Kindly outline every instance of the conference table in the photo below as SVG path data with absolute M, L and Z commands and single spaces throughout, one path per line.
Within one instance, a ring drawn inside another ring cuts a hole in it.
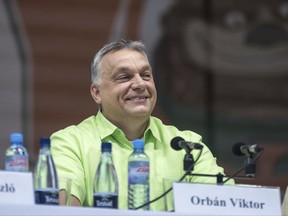
M 0 204 L 0 215 L 3 216 L 59 216 L 57 215 L 66 216 L 95 216 L 99 215 L 104 216 L 112 216 L 110 215 L 117 216 L 146 216 L 183 216 L 194 215 L 190 213 L 184 214 L 186 213 L 164 212 L 146 211 L 134 210 L 130 210 L 108 209 L 104 209 L 88 207 L 82 207 L 60 206 L 38 205 L 24 205 Z
M 281 204 L 279 187 L 271 187 L 256 185 L 223 185 L 177 182 L 173 182 L 173 191 L 174 207 L 177 211 L 176 212 L 131 210 L 113 209 L 104 209 L 89 207 L 61 206 L 41 205 L 35 204 L 34 191 L 32 182 L 32 173 L 10 172 L 0 171 L 0 184 L 1 188 L 0 195 L 0 216 L 57 216 L 55 215 L 72 216 L 81 215 L 94 216 L 101 215 L 106 216 L 111 215 L 120 216 L 125 215 L 142 216 L 164 216 L 169 215 L 173 216 L 214 215 L 224 215 L 228 216 L 235 215 L 269 215 L 273 216 L 277 215 L 281 216 Z

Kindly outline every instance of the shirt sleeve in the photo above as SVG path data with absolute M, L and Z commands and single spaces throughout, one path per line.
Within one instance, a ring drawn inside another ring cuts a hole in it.
M 84 170 L 82 165 L 82 161 L 81 152 L 79 146 L 79 141 L 77 138 L 77 134 L 76 129 L 71 126 L 70 128 L 59 131 L 51 135 L 51 150 L 54 162 L 57 170 L 58 178 L 71 178 L 71 194 L 78 198 L 82 205 L 86 194 L 85 189 L 85 185 L 84 174 Z

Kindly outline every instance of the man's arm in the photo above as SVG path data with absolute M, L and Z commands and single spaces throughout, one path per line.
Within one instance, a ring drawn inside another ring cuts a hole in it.
M 67 198 L 65 190 L 60 190 L 59 195 L 59 204 L 62 205 L 66 205 L 66 202 Z M 72 195 L 71 194 L 70 203 L 67 204 L 70 206 L 81 206 L 81 204 L 79 200 L 79 199 Z

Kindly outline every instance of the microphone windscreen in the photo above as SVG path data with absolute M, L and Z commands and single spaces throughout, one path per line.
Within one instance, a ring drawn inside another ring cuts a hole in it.
M 178 150 L 176 151 L 183 149 L 179 146 L 179 142 L 181 141 L 185 141 L 184 140 L 183 138 L 178 136 L 179 137 L 175 137 L 171 140 L 170 144 L 171 146 L 174 150 Z
M 246 144 L 242 142 L 237 142 L 239 143 L 234 144 L 232 148 L 232 151 L 234 155 L 240 156 L 244 155 L 242 151 L 241 152 L 241 147 Z

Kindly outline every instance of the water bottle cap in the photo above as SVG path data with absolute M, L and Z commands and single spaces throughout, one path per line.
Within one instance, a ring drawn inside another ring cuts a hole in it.
M 17 143 L 18 144 L 23 144 L 23 135 L 20 133 L 12 133 L 10 136 L 10 143 L 13 144 Z
M 40 148 L 46 147 L 50 147 L 50 138 L 48 137 L 41 137 L 40 140 Z
M 142 139 L 137 139 L 133 140 L 133 145 L 134 149 L 143 149 L 144 147 L 144 140 Z
M 110 142 L 102 142 L 102 144 L 101 149 L 103 153 L 105 151 L 108 152 L 106 151 L 111 152 L 111 148 L 112 146 Z

